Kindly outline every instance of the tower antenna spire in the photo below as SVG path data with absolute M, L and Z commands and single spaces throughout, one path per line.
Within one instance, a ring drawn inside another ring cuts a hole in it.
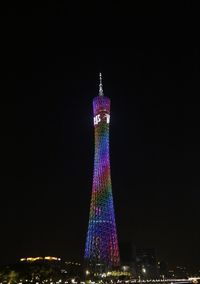
M 102 75 L 103 74 L 99 73 L 99 82 L 100 80 L 99 87 L 99 96 L 103 96 L 104 95 L 103 92 L 102 77 Z

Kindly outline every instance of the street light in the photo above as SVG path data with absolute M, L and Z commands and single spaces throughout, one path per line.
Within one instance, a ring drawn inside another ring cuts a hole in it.
M 86 275 L 89 275 L 91 273 L 89 272 L 91 271 L 87 270 L 85 271 Z
M 142 268 L 142 272 L 145 274 L 146 273 L 146 269 L 144 268 Z

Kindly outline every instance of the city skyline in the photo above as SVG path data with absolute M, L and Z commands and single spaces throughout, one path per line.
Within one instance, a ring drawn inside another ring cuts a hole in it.
M 119 242 L 132 241 L 137 247 L 156 247 L 161 258 L 172 264 L 182 264 L 199 267 L 199 212 L 198 208 L 199 192 L 199 106 L 196 97 L 199 93 L 198 68 L 199 50 L 192 49 L 186 53 L 179 50 L 157 48 L 98 48 L 83 48 L 67 54 L 63 45 L 59 53 L 52 52 L 55 45 L 47 49 L 34 49 L 31 58 L 33 65 L 26 67 L 26 57 L 22 57 L 17 73 L 9 73 L 8 95 L 2 112 L 3 120 L 2 134 L 3 150 L 1 179 L 2 197 L 3 202 L 0 211 L 3 218 L 1 241 L 1 263 L 13 261 L 21 257 L 39 255 L 58 255 L 65 259 L 83 259 L 89 207 L 93 165 L 93 124 L 91 102 L 98 89 L 96 84 L 100 70 L 104 76 L 104 91 L 112 100 L 111 158 L 113 189 L 119 236 Z M 15 106 L 10 99 L 11 93 L 18 98 Z

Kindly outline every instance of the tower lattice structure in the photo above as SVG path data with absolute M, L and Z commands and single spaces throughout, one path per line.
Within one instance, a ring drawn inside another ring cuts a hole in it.
M 99 95 L 93 99 L 93 105 L 94 121 L 95 143 L 95 151 L 94 164 L 93 181 L 88 230 L 85 251 L 85 259 L 87 264 L 92 266 L 101 265 L 107 268 L 115 268 L 119 266 L 120 262 L 116 227 L 114 209 L 111 180 L 109 146 L 109 135 L 110 113 L 110 99 L 103 94 L 102 80 L 101 73 L 100 75 Z

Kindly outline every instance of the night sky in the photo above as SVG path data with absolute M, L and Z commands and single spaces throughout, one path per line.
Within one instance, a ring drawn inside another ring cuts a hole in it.
M 183 264 L 193 267 L 200 267 L 199 255 L 200 251 L 199 201 L 200 197 L 199 160 L 200 162 L 199 107 L 198 98 L 200 93 L 199 72 L 199 50 L 194 48 L 160 47 L 100 48 L 69 48 L 67 40 L 63 39 L 62 28 L 60 32 L 55 28 L 63 22 L 56 23 L 51 19 L 40 34 L 33 36 L 38 40 L 29 47 L 24 40 L 18 55 L 13 56 L 16 61 L 6 69 L 5 95 L 2 99 L 1 128 L 2 153 L 1 158 L 2 167 L 0 183 L 1 189 L 1 204 L 0 209 L 1 223 L 0 246 L 0 264 L 14 262 L 20 257 L 44 255 L 56 255 L 68 260 L 82 260 L 84 252 L 92 184 L 94 144 L 92 101 L 98 93 L 98 73 L 102 71 L 104 94 L 111 98 L 111 117 L 110 142 L 112 182 L 119 242 L 126 242 L 130 241 L 138 247 L 149 248 L 156 248 L 159 258 L 167 261 L 170 265 Z

